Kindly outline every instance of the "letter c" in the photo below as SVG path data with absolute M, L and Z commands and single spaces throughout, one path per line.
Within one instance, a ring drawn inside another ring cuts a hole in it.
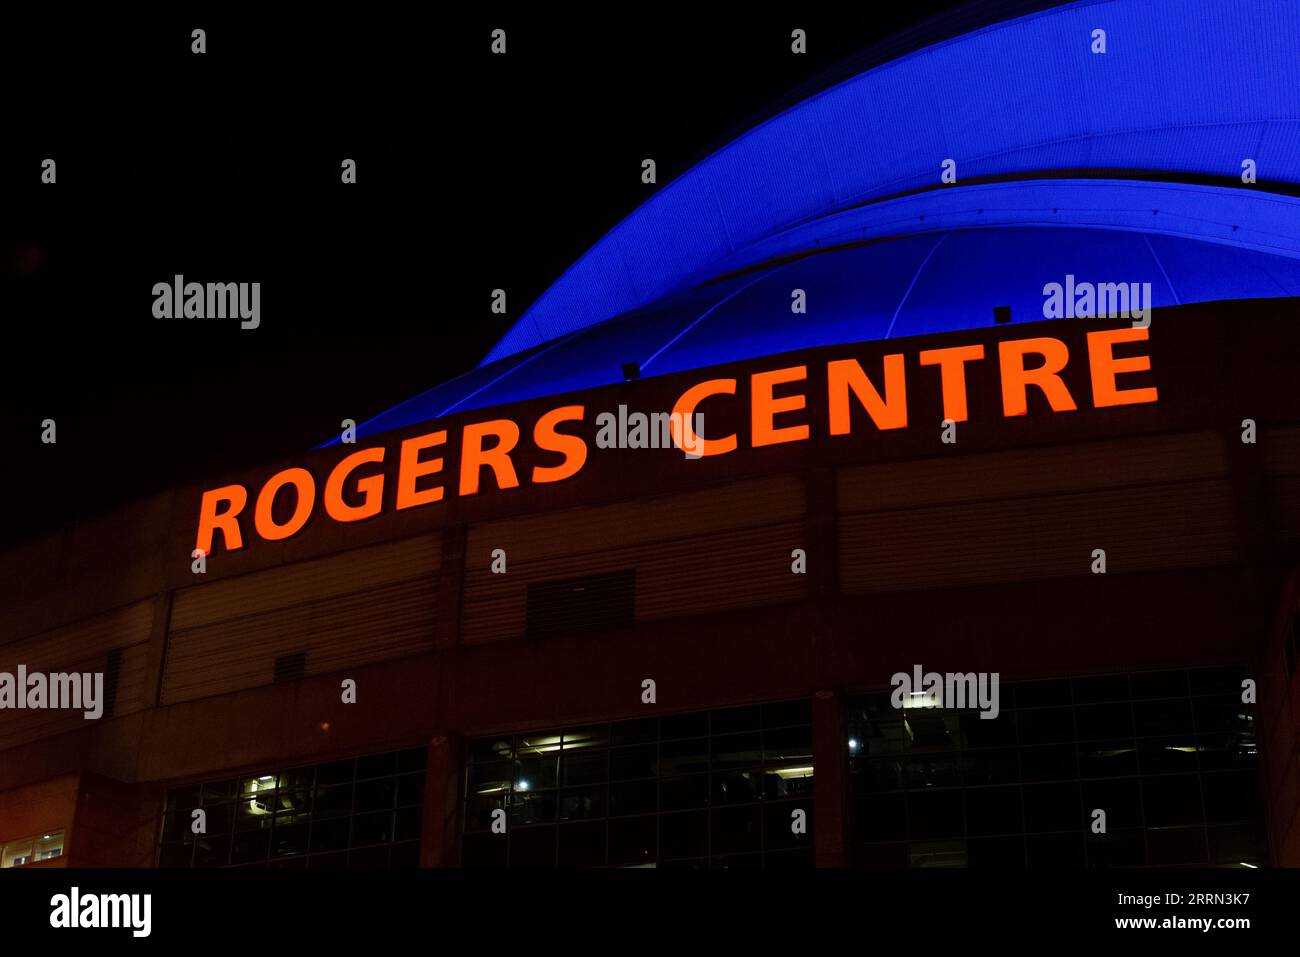
M 717 439 L 706 439 L 696 434 L 693 429 L 693 420 L 696 407 L 704 399 L 710 396 L 720 394 L 734 395 L 736 390 L 736 379 L 724 378 L 704 381 L 686 390 L 677 401 L 670 418 L 670 429 L 674 443 L 681 449 L 698 449 L 701 456 L 725 454 L 738 448 L 736 434 Z

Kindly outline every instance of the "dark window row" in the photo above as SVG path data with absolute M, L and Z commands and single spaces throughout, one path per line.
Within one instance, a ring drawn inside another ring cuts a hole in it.
M 1205 669 L 1209 674 L 1183 670 L 1157 674 L 1181 676 L 1179 680 L 1152 678 L 1130 682 L 1128 676 L 1000 684 L 1000 711 L 994 719 L 983 718 L 979 711 L 915 707 L 893 708 L 888 691 L 851 697 L 847 717 L 850 758 L 855 761 L 926 752 L 953 752 L 1012 748 L 1030 752 L 1029 766 L 1035 766 L 1035 755 L 1098 754 L 1098 760 L 1115 756 L 1117 742 L 1128 742 L 1129 751 L 1139 750 L 1134 742 L 1146 742 L 1142 762 L 1156 762 L 1156 751 L 1176 751 L 1185 758 L 1170 756 L 1166 770 L 1252 766 L 1255 760 L 1254 705 L 1241 702 L 1244 673 L 1234 669 Z M 1079 687 L 1103 681 L 1109 688 L 1144 688 L 1154 693 L 1179 687 L 1200 689 L 1184 696 L 1083 703 Z
M 1096 810 L 1104 811 L 1107 830 L 1253 822 L 1262 820 L 1263 810 L 1256 773 L 1248 771 L 1075 782 L 964 788 L 936 788 L 931 790 L 854 795 L 851 799 L 855 841 L 936 839 L 1060 831 L 1088 831 Z
M 426 752 L 422 747 L 329 763 L 211 781 L 169 791 L 165 802 L 159 862 L 164 867 L 276 866 L 302 858 L 307 866 L 395 867 L 417 865 L 423 813 Z M 202 817 L 203 833 L 194 833 L 195 811 Z
M 854 866 L 869 868 L 950 867 L 1005 868 L 1082 868 L 1210 866 L 1219 867 L 1265 866 L 1268 858 L 1259 854 L 1266 841 L 1261 824 L 1237 824 L 1206 828 L 1190 827 L 1115 830 L 1103 836 L 1077 832 L 966 838 L 954 840 L 864 844 L 853 847 Z
M 469 742 L 466 774 L 464 863 L 468 866 L 696 866 L 811 865 L 813 769 L 809 704 L 806 700 L 485 738 Z M 494 820 L 505 824 L 505 834 L 493 832 Z
M 1254 731 L 1254 705 L 1242 703 L 1243 668 L 1207 668 L 1002 684 L 997 718 L 985 719 L 975 710 L 893 707 L 889 691 L 852 697 L 847 703 L 851 837 L 857 861 L 867 866 L 981 866 L 985 864 L 1122 866 L 1202 864 L 1258 866 L 1268 861 Z M 1092 833 L 1096 810 L 1105 811 L 1106 834 Z

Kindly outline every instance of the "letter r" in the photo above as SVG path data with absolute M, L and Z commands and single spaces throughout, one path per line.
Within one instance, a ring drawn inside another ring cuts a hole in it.
M 225 547 L 228 552 L 242 548 L 242 536 L 237 517 L 247 504 L 248 493 L 244 486 L 235 484 L 203 492 L 197 537 L 195 548 L 206 555 L 211 553 L 214 534 L 219 529 L 222 533 Z M 220 503 L 228 503 L 229 507 L 224 510 L 219 510 Z

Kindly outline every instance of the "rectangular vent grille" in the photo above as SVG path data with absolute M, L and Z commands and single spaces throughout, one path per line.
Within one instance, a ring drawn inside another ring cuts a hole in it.
M 635 601 L 635 568 L 608 573 L 528 585 L 526 607 L 526 635 L 531 638 L 622 629 L 631 627 L 634 621 Z
M 111 718 L 115 711 L 117 693 L 121 671 L 123 652 L 121 648 L 113 648 L 108 653 L 105 667 L 103 693 L 104 697 L 103 712 L 103 718 Z
M 273 683 L 278 684 L 299 681 L 305 677 L 307 652 L 302 651 L 276 657 L 274 663 Z

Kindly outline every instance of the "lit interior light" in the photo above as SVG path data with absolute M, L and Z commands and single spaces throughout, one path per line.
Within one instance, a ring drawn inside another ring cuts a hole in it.
M 527 791 L 529 788 L 529 782 L 526 780 L 520 780 L 516 786 L 516 791 Z
M 250 812 L 255 815 L 267 815 L 272 813 L 271 809 L 262 806 L 259 802 L 257 798 L 251 798 L 248 803 Z M 274 776 L 262 776 L 250 782 L 250 793 L 255 793 L 259 791 L 259 782 L 269 781 L 274 782 Z M 273 782 L 269 787 L 262 787 L 261 790 L 274 790 Z
M 913 709 L 918 708 L 931 709 L 940 708 L 940 701 L 938 692 L 914 691 L 902 700 L 903 709 Z
M 520 751 L 539 754 L 557 751 L 561 749 L 560 737 L 556 736 L 549 736 L 521 742 Z
M 848 747 L 850 751 L 855 751 L 859 748 L 859 743 L 855 738 L 850 738 L 848 742 Z
M 1250 864 L 1245 862 L 1241 862 L 1241 866 L 1252 869 L 1258 869 L 1257 865 Z
M 779 768 L 775 769 L 777 776 L 783 780 L 811 776 L 814 770 L 814 766 L 801 766 L 797 767 Z

